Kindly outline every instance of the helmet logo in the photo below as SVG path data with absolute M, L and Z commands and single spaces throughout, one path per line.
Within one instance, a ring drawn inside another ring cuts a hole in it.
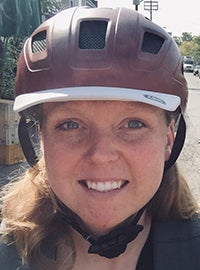
M 162 99 L 158 98 L 158 97 L 146 94 L 143 95 L 143 96 L 148 99 L 154 101 L 158 102 L 162 104 L 166 105 L 166 102 Z

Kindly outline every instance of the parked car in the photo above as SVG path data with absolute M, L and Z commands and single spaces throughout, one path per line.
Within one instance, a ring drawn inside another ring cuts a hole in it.
M 200 65 L 196 65 L 194 68 L 193 73 L 194 76 L 198 76 L 199 75 Z
M 194 67 L 193 64 L 184 63 L 183 66 L 185 72 L 193 72 Z
M 184 72 L 193 72 L 194 68 L 194 60 L 192 56 L 183 56 L 183 66 Z

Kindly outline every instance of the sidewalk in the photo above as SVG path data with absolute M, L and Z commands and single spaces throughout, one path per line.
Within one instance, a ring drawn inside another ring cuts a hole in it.
M 24 172 L 28 166 L 26 162 L 22 162 L 17 164 L 11 165 L 1 165 L 0 163 L 0 188 L 4 185 L 20 176 L 22 172 Z
M 200 140 L 199 133 L 195 125 L 194 126 L 189 117 L 189 121 L 186 117 L 187 127 L 187 134 L 185 144 L 183 149 L 178 159 L 178 164 L 181 171 L 185 177 L 188 184 L 189 185 L 194 196 L 200 204 Z

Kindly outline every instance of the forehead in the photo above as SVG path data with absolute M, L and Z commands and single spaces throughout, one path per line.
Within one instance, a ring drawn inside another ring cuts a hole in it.
M 62 112 L 91 111 L 101 111 L 110 110 L 115 113 L 119 111 L 145 111 L 151 113 L 160 113 L 165 111 L 157 107 L 147 104 L 144 103 L 131 101 L 132 102 L 122 101 L 71 101 L 69 102 L 57 102 L 47 103 L 43 104 L 43 112 L 46 114 L 57 113 Z

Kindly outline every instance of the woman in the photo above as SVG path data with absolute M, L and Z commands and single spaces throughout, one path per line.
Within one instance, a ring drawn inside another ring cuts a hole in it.
M 125 9 L 104 9 L 74 8 L 63 11 L 40 26 L 27 41 L 19 59 L 15 90 L 16 96 L 14 108 L 21 116 L 19 127 L 19 137 L 26 159 L 32 167 L 19 181 L 9 185 L 4 192 L 2 211 L 3 224 L 0 262 L 4 269 L 50 269 L 145 269 L 191 269 L 196 270 L 200 268 L 199 249 L 200 240 L 199 209 L 184 179 L 178 171 L 176 161 L 184 143 L 185 133 L 185 123 L 183 114 L 186 108 L 188 91 L 182 68 L 182 60 L 175 42 L 164 30 L 133 10 Z

